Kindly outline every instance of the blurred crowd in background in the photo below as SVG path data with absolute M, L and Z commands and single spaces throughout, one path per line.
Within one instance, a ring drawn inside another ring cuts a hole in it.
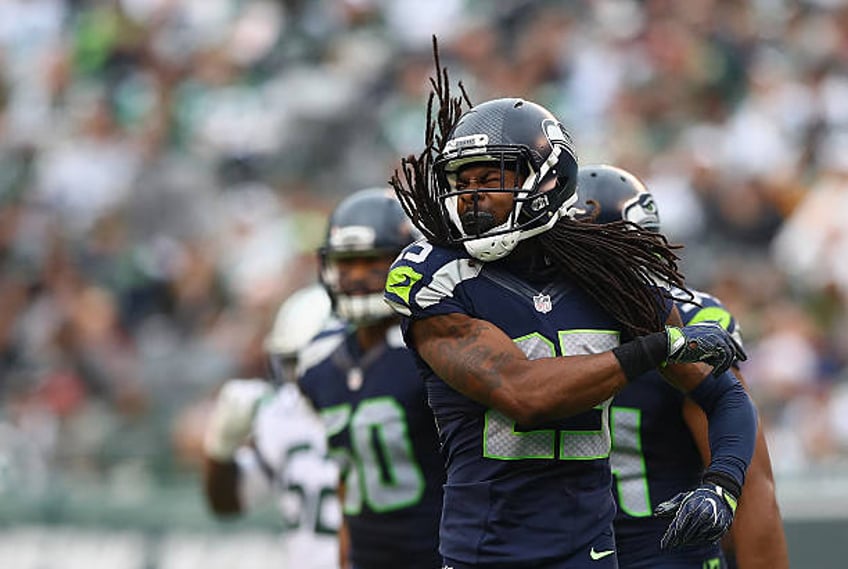
M 262 341 L 278 304 L 293 290 L 316 279 L 315 254 L 329 209 L 350 190 L 385 185 L 400 156 L 421 151 L 434 33 L 454 84 L 461 80 L 472 102 L 499 96 L 523 96 L 552 108 L 572 132 L 582 163 L 609 162 L 639 174 L 656 196 L 665 234 L 679 244 L 689 284 L 720 297 L 742 325 L 749 357 L 742 368 L 765 423 L 777 479 L 848 470 L 848 8 L 842 0 L 584 0 L 580 1 L 390 0 L 3 0 L 0 8 L 0 495 L 40 494 L 58 485 L 95 485 L 106 495 L 143 497 L 177 479 L 197 474 L 201 433 L 216 390 L 226 378 L 263 375 Z

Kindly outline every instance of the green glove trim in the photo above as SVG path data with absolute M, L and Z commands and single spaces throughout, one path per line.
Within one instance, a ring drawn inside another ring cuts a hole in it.
M 668 348 L 667 352 L 669 357 L 674 356 L 682 350 L 686 343 L 686 338 L 681 329 L 673 326 L 666 326 L 666 332 L 668 340 Z

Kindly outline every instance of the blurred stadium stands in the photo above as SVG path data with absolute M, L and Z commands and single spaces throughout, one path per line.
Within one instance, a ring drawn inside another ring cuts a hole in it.
M 656 195 L 667 235 L 685 246 L 683 267 L 692 285 L 718 295 L 741 321 L 750 358 L 743 369 L 765 422 L 793 555 L 804 568 L 839 566 L 810 560 L 819 542 L 848 525 L 848 39 L 848 5 L 840 0 L 585 0 L 572 2 L 508 0 L 5 0 L 0 3 L 0 531 L 0 567 L 68 569 L 75 559 L 99 559 L 103 567 L 152 569 L 225 566 L 226 551 L 255 550 L 252 567 L 273 559 L 274 514 L 225 527 L 208 519 L 198 485 L 199 440 L 214 391 L 225 378 L 262 374 L 261 338 L 279 301 L 315 276 L 314 252 L 328 211 L 345 192 L 385 182 L 398 157 L 421 149 L 432 33 L 440 38 L 444 62 L 476 101 L 500 95 L 522 95 L 555 109 L 574 134 L 582 162 L 611 162 L 639 173 Z

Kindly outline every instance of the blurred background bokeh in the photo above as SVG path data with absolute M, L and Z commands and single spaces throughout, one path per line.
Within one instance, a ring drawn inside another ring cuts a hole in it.
M 582 163 L 609 162 L 637 172 L 657 197 L 664 230 L 672 241 L 685 244 L 683 268 L 691 285 L 718 295 L 742 324 L 749 358 L 742 368 L 765 424 L 794 560 L 818 537 L 848 532 L 848 29 L 848 6 L 844 0 L 502 0 L 1 0 L 0 10 L 0 566 L 11 569 L 57 568 L 168 569 L 275 566 L 275 513 L 224 526 L 210 519 L 199 488 L 200 438 L 215 392 L 224 379 L 263 374 L 261 342 L 281 299 L 316 276 L 314 255 L 330 208 L 349 191 L 385 183 L 401 155 L 421 151 L 433 33 L 453 80 L 462 80 L 473 102 L 504 95 L 534 99 L 555 111 L 574 135 Z

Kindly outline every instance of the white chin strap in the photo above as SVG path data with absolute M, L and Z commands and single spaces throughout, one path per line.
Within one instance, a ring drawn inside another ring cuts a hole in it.
M 385 301 L 382 293 L 371 294 L 358 296 L 338 295 L 336 299 L 336 312 L 339 317 L 348 322 L 355 325 L 365 325 L 394 316 L 392 308 Z
M 514 250 L 520 239 L 521 231 L 511 231 L 511 232 L 489 237 L 482 237 L 466 241 L 463 244 L 467 252 L 474 258 L 485 262 L 494 261 L 504 257 Z M 506 224 L 504 224 L 495 229 L 504 228 Z

